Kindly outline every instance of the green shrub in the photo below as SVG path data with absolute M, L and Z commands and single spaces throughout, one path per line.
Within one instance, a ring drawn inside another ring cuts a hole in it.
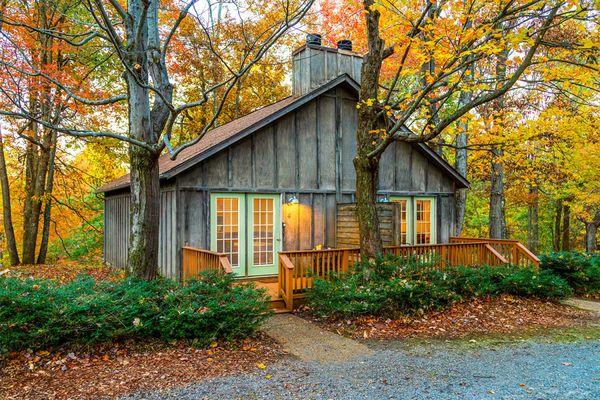
M 443 308 L 458 300 L 476 297 L 496 296 L 505 293 L 515 295 L 548 299 L 563 298 L 573 293 L 566 281 L 547 271 L 538 272 L 534 269 L 511 266 L 456 267 L 439 270 L 430 264 L 417 262 L 413 259 L 406 259 L 387 256 L 376 259 L 373 263 L 365 262 L 357 264 L 353 270 L 345 275 L 334 276 L 328 281 L 316 280 L 313 288 L 307 294 L 308 305 L 320 316 L 349 317 L 364 315 L 393 316 Z
M 266 317 L 269 299 L 265 292 L 248 285 L 233 285 L 233 277 L 213 274 L 205 274 L 198 279 L 190 281 L 183 285 L 167 279 L 160 279 L 149 282 L 131 278 L 116 282 L 95 282 L 91 277 L 81 277 L 65 286 L 49 280 L 8 278 L 0 279 L 0 352 L 51 347 L 69 343 L 94 343 L 133 338 L 155 337 L 166 340 L 181 339 L 191 339 L 202 345 L 219 338 L 230 339 L 241 338 L 253 332 Z
M 577 252 L 558 252 L 540 256 L 540 268 L 551 272 L 565 279 L 577 294 L 595 293 L 600 291 L 600 254 L 597 253 L 593 255 Z

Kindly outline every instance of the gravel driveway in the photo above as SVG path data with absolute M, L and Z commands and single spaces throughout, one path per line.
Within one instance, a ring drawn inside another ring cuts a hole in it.
M 372 353 L 345 362 L 324 364 L 289 359 L 251 374 L 224 377 L 205 381 L 189 387 L 162 392 L 138 394 L 128 399 L 437 399 L 564 399 L 579 400 L 600 398 L 600 340 L 590 340 L 574 343 L 524 343 L 478 347 L 460 345 L 456 342 L 412 345 L 408 346 L 399 342 L 371 343 Z

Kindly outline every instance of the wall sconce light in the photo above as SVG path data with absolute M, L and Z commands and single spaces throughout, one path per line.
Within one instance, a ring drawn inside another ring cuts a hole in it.
M 390 202 L 389 198 L 390 197 L 386 194 L 382 195 L 379 195 L 378 198 L 378 202 L 382 203 L 386 203 Z
M 295 194 L 290 194 L 292 195 L 288 195 L 286 203 L 289 204 L 299 204 L 299 200 Z

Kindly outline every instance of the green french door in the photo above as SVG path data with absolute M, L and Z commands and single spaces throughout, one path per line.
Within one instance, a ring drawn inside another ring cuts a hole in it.
M 281 234 L 280 195 L 273 194 L 213 193 L 211 197 L 211 250 L 227 254 L 231 263 L 233 272 L 239 276 L 251 276 L 274 275 L 278 273 L 278 260 L 277 253 L 281 247 Z

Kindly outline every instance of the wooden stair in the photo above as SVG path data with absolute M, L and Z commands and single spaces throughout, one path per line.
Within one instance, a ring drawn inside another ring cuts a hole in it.
M 276 314 L 283 313 L 288 313 L 290 312 L 286 307 L 284 300 L 280 297 L 272 297 L 269 305 L 269 309 L 274 311 Z

